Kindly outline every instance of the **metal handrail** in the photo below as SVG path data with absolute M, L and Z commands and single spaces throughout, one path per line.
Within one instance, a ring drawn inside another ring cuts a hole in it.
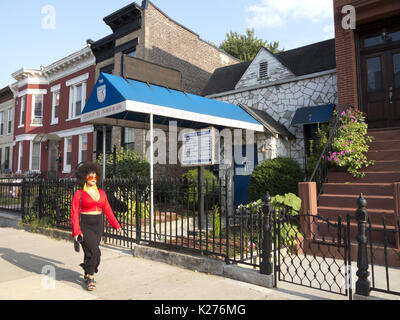
M 326 144 L 322 152 L 314 170 L 312 174 L 309 179 L 309 182 L 317 182 L 317 197 L 321 196 L 323 189 L 323 185 L 327 182 L 329 170 L 329 164 L 326 160 L 328 157 L 328 153 L 332 150 L 332 146 L 333 142 L 337 135 L 338 129 L 340 125 L 340 116 L 338 115 L 335 120 L 334 127 L 330 130 L 328 139 Z M 347 105 L 344 110 L 352 106 Z

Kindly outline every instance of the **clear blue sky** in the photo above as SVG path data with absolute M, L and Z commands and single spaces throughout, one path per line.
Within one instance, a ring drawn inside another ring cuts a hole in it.
M 133 2 L 132 0 L 15 0 L 13 1 L 0 1 L 0 25 L 1 35 L 0 66 L 0 89 L 14 81 L 10 74 L 22 68 L 38 68 L 42 65 L 46 66 L 84 47 L 87 39 L 97 40 L 111 33 L 111 29 L 102 21 L 105 16 Z M 173 19 L 195 32 L 203 39 L 218 45 L 223 41 L 230 30 L 240 33 L 245 33 L 246 28 L 254 28 L 257 37 L 269 41 L 280 41 L 280 47 L 286 50 L 331 38 L 333 37 L 333 0 L 204 0 L 200 1 L 188 0 L 153 0 L 152 2 Z M 43 22 L 51 23 L 47 18 L 50 11 L 41 12 L 47 5 L 55 9 L 55 29 L 43 28 Z M 140 4 L 141 0 L 134 1 Z

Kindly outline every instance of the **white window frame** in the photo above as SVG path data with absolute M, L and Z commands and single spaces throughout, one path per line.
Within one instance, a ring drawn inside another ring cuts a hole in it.
M 41 156 L 42 144 L 41 142 L 37 143 L 34 143 L 31 139 L 30 144 L 30 153 L 29 171 L 31 172 L 35 172 L 40 173 L 41 161 Z M 35 144 L 39 144 L 39 167 L 38 169 L 34 169 L 32 168 L 33 162 L 33 145 Z
M 41 127 L 43 124 L 43 115 L 44 95 L 40 93 L 38 94 L 34 94 L 32 95 L 31 116 L 31 126 Z M 34 123 L 35 115 L 35 110 L 36 96 L 41 96 L 42 98 L 41 110 L 41 114 L 40 123 Z
M 21 103 L 20 101 L 21 106 L 20 111 L 20 120 L 18 128 L 24 127 L 25 123 L 25 119 L 26 111 L 25 113 L 26 107 L 26 96 L 22 96 L 21 99 Z
M 76 91 L 78 86 L 82 85 L 81 109 L 81 113 L 86 103 L 87 91 L 87 81 L 89 78 L 89 73 L 87 73 L 77 77 L 66 82 L 66 86 L 69 87 L 69 102 L 68 119 L 65 121 L 77 120 L 75 119 L 80 119 L 81 115 L 76 115 Z
M 13 119 L 13 110 L 11 107 L 9 110 L 8 108 L 7 123 L 7 133 L 8 135 L 12 133 Z
M 23 153 L 23 141 L 19 141 L 19 145 L 18 158 L 18 162 L 17 166 L 18 168 L 17 172 L 20 173 L 21 173 L 22 169 Z
M 51 121 L 51 125 L 54 125 L 59 123 L 60 107 L 60 90 L 55 90 L 57 91 L 52 92 L 52 110 Z M 58 111 L 58 115 L 59 116 L 55 117 L 55 113 L 56 99 L 57 94 L 59 95 Z
M 64 167 L 63 173 L 70 173 L 71 171 L 71 164 L 67 165 L 67 160 L 68 142 L 69 138 L 71 141 L 71 150 L 73 147 L 73 141 L 72 136 L 69 137 L 65 137 L 64 140 L 64 147 L 63 164 L 63 169 Z M 72 154 L 72 149 L 71 151 L 71 156 Z
M 134 128 L 124 128 L 124 147 L 126 148 L 127 145 L 132 145 L 133 143 L 133 148 L 128 148 L 131 150 L 135 150 L 135 143 L 136 137 L 136 133 Z M 127 131 L 132 131 L 133 139 L 134 140 L 127 143 Z
M 79 165 L 81 163 L 83 159 L 82 160 L 83 143 L 83 138 L 86 137 L 87 141 L 87 146 L 88 144 L 88 134 L 83 134 L 79 135 L 79 144 L 78 157 L 78 161 Z M 89 149 L 86 149 L 86 154 L 88 150 Z M 85 160 L 88 161 L 88 159 Z

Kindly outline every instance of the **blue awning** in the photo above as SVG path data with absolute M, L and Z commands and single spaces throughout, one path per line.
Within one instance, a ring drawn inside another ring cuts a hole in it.
M 335 108 L 335 104 L 328 104 L 330 105 L 325 105 L 310 107 L 301 108 L 296 110 L 296 112 L 292 121 L 292 125 L 299 125 L 319 123 L 324 123 L 329 121 Z
M 101 119 L 115 119 L 114 125 L 118 125 L 118 121 L 128 121 L 145 122 L 152 113 L 154 117 L 154 124 L 167 124 L 171 120 L 178 120 L 178 127 L 199 128 L 210 126 L 237 128 L 263 132 L 264 126 L 241 107 L 239 106 L 163 87 L 107 74 L 101 73 L 93 90 L 82 112 L 81 122 L 101 123 Z

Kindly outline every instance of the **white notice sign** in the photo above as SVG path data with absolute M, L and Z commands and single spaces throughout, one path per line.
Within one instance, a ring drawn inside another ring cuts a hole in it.
M 182 166 L 195 166 L 210 165 L 214 165 L 214 131 L 211 127 L 210 129 L 206 129 L 196 132 L 185 133 L 183 137 L 184 140 L 183 145 Z

